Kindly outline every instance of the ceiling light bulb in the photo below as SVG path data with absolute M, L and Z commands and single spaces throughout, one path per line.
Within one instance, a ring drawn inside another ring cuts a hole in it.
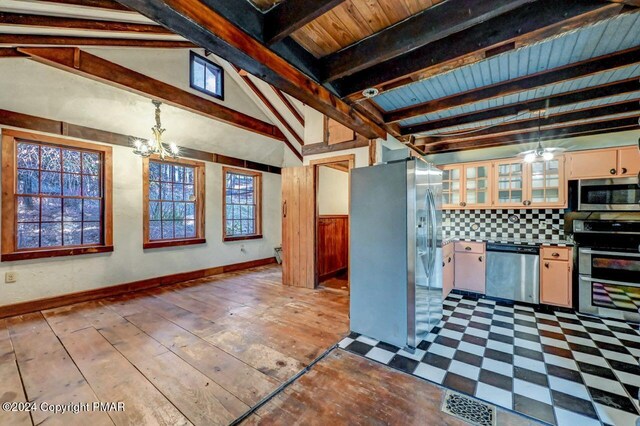
M 553 153 L 549 151 L 545 151 L 542 156 L 545 161 L 548 161 L 553 159 L 554 158 L 554 154 Z
M 525 162 L 530 163 L 534 162 L 536 158 L 536 154 L 532 152 L 525 155 L 524 160 Z
M 170 143 L 169 146 L 170 152 L 175 155 L 177 155 L 179 152 L 179 147 L 174 143 Z
M 141 141 L 139 139 L 135 139 L 133 143 L 135 148 L 139 151 L 142 145 Z

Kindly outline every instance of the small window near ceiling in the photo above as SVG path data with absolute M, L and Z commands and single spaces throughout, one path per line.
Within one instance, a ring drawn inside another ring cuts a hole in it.
M 223 200 L 224 204 L 223 213 L 224 217 L 223 226 L 224 241 L 229 241 L 262 238 L 261 219 L 261 173 L 229 168 L 224 168 L 224 188 Z
M 190 84 L 192 88 L 222 100 L 224 99 L 224 92 L 223 88 L 224 78 L 224 74 L 223 70 L 220 66 L 201 56 L 191 51 L 190 60 Z
M 143 183 L 144 207 L 144 249 L 151 248 L 205 243 L 204 230 L 204 163 L 185 159 L 167 160 L 161 161 L 155 157 L 143 159 Z
M 14 131 L 4 130 L 2 140 L 2 161 L 4 173 L 2 179 L 2 260 L 17 260 L 112 251 L 111 168 L 111 147 Z

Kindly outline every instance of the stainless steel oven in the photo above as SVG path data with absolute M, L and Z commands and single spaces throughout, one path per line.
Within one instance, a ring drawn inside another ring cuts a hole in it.
M 628 178 L 604 179 L 580 180 L 578 187 L 578 210 L 583 211 L 640 211 L 640 189 L 638 177 L 630 177 Z
M 574 238 L 579 245 L 578 254 L 578 270 L 579 312 L 636 322 L 640 322 L 640 222 L 620 220 L 576 220 L 573 222 Z

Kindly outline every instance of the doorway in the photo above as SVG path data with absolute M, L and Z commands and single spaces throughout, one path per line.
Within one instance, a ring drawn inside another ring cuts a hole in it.
M 311 165 L 314 169 L 315 180 L 316 218 L 316 240 L 315 244 L 316 260 L 316 282 L 319 287 L 349 291 L 349 209 L 350 171 L 354 164 L 355 159 L 353 155 L 347 156 L 333 157 L 312 162 Z

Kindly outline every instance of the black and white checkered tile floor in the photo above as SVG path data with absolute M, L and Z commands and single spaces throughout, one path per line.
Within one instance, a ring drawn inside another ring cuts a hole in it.
M 340 342 L 340 347 L 392 367 L 486 401 L 518 412 L 547 423 L 562 426 L 587 426 L 594 425 L 637 426 L 640 409 L 638 395 L 640 383 L 640 336 L 637 325 L 557 311 L 540 311 L 528 306 L 498 302 L 482 298 L 475 300 L 471 297 L 452 294 L 444 301 L 444 318 L 430 335 L 420 343 L 413 354 L 391 345 L 354 333 Z

